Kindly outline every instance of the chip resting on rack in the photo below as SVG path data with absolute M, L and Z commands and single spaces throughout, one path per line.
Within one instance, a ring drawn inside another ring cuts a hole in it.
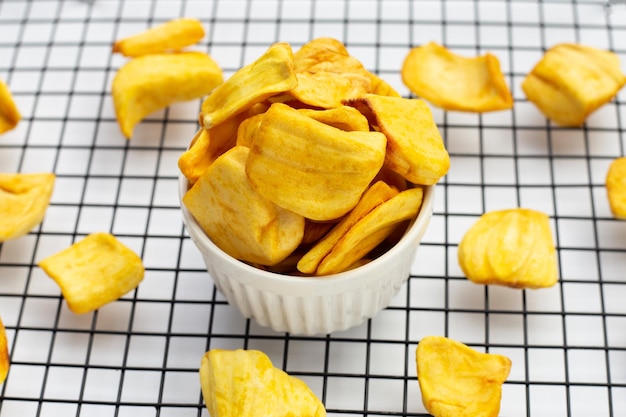
M 557 282 L 558 276 L 556 257 L 556 251 L 553 240 L 548 216 L 540 211 L 522 208 L 516 208 L 488 212 L 482 215 L 469 229 L 462 238 L 458 248 L 458 263 L 468 279 L 479 284 L 497 284 L 517 288 L 540 288 L 553 286 Z
M 56 177 L 53 173 L 0 173 L 0 242 L 20 237 L 26 234 L 42 221 L 49 205 L 53 190 Z
M 626 83 L 626 77 L 621 69 L 619 58 L 616 54 L 612 52 L 583 45 L 565 43 L 556 45 L 549 49 L 524 80 L 521 87 L 529 100 L 534 103 L 547 118 L 560 125 L 570 127 L 581 126 L 589 115 L 611 100 Z
M 211 417 L 294 417 L 326 417 L 326 411 L 323 404 L 303 381 L 274 366 L 266 354 L 257 350 L 234 350 L 212 349 L 203 355 L 199 372 L 202 394 Z
M 131 138 L 135 127 L 145 117 L 174 103 L 201 98 L 211 92 L 223 80 L 222 71 L 215 61 L 208 55 L 202 52 L 181 52 L 177 53 L 153 54 L 141 56 L 130 60 L 117 71 L 112 84 L 112 96 L 116 117 L 121 131 L 125 137 Z
M 0 80 L 0 134 L 6 132 L 15 128 L 21 119 L 21 115 L 17 107 L 9 88 L 4 81 Z
M 205 35 L 205 31 L 202 24 L 198 19 L 186 18 L 174 19 L 153 27 L 143 32 L 119 40 L 114 43 L 112 51 L 128 57 L 135 57 L 150 54 L 157 54 L 172 51 L 178 51 L 186 47 L 194 44 L 200 41 Z
M 4 382 L 7 376 L 10 366 L 7 337 L 6 334 L 6 330 L 0 317 L 0 385 Z
M 405 58 L 401 70 L 402 81 L 412 92 L 436 106 L 446 110 L 454 110 L 472 112 L 486 112 L 510 109 L 513 105 L 513 99 L 500 68 L 500 64 L 497 57 L 489 53 L 476 57 L 467 57 L 456 55 L 445 47 L 434 42 L 430 42 L 411 49 Z
M 144 268 L 141 258 L 110 233 L 98 232 L 87 236 L 80 241 L 60 251 L 41 260 L 38 264 L 59 286 L 70 310 L 78 314 L 90 312 L 118 299 L 138 286 L 144 276 Z
M 236 146 L 222 155 L 207 169 L 193 186 L 183 195 L 183 202 L 206 234 L 218 247 L 234 258 L 254 264 L 271 265 L 279 263 L 292 253 L 301 242 L 304 231 L 304 220 L 302 216 L 280 207 L 254 190 L 248 180 L 245 170 L 250 150 L 242 146 Z
M 502 386 L 508 377 L 511 369 L 511 360 L 504 355 L 480 352 L 462 343 L 443 336 L 426 336 L 419 341 L 416 351 L 417 376 L 421 392 L 422 400 L 426 410 L 435 417 L 497 417 L 501 406 Z
M 605 182 L 605 186 L 611 211 L 616 218 L 622 219 L 626 219 L 626 157 L 620 157 L 613 160 L 608 170 Z
M 423 100 L 365 94 L 362 98 L 346 101 L 348 105 L 355 107 L 370 119 L 370 123 L 375 126 L 386 136 L 387 140 L 385 159 L 385 166 L 401 175 L 408 181 L 421 185 L 433 185 L 448 172 L 450 164 L 450 158 L 428 105 Z

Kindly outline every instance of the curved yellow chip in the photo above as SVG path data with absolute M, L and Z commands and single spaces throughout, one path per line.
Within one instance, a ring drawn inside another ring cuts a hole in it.
M 153 27 L 143 32 L 119 40 L 114 43 L 112 51 L 128 57 L 135 57 L 143 55 L 163 53 L 169 51 L 176 51 L 199 42 L 205 35 L 205 31 L 202 24 L 199 20 L 190 18 L 178 18 Z
M 387 146 L 385 158 L 385 166 L 398 173 L 411 182 L 422 185 L 433 185 L 448 172 L 450 165 L 450 159 L 429 107 L 423 100 L 374 95 L 368 94 L 358 99 L 347 101 L 348 105 L 355 107 L 368 116 L 370 120 L 387 138 Z
M 6 132 L 15 128 L 21 119 L 21 115 L 15 103 L 9 88 L 4 81 L 0 80 L 0 134 Z
M 7 376 L 9 369 L 10 365 L 9 356 L 8 345 L 7 341 L 6 330 L 0 317 L 0 385 L 4 382 Z
M 521 87 L 529 100 L 534 103 L 545 116 L 559 125 L 574 127 L 582 125 L 588 116 L 593 112 L 613 98 L 626 82 L 626 78 L 621 69 L 619 58 L 615 53 L 587 46 L 575 44 L 558 44 L 548 50 L 524 80 Z
M 271 45 L 265 53 L 252 63 L 238 70 L 207 97 L 202 104 L 200 122 L 208 130 L 234 115 L 240 113 L 258 103 L 262 102 L 270 97 L 289 90 L 295 87 L 297 83 L 293 65 L 293 55 L 290 44 L 282 42 Z
M 281 208 L 255 191 L 249 183 L 245 171 L 245 167 L 250 149 L 242 146 L 235 146 L 215 160 L 183 197 L 183 202 L 210 239 L 225 252 L 237 259 L 251 263 L 270 266 L 279 263 L 293 252 L 301 242 L 304 231 L 304 217 Z
M 464 235 L 458 247 L 458 263 L 468 279 L 478 284 L 497 284 L 517 288 L 537 288 L 550 287 L 556 283 L 558 276 L 556 260 L 556 251 L 553 241 L 548 216 L 539 211 L 520 208 L 494 211 L 483 214 L 473 226 Z
M 473 112 L 485 112 L 510 109 L 513 105 L 513 99 L 500 68 L 498 58 L 489 53 L 482 56 L 470 58 L 457 55 L 453 53 L 446 48 L 433 42 L 411 49 L 405 58 L 401 70 L 402 81 L 412 92 L 436 106 L 446 110 L 453 110 Z
M 90 312 L 118 299 L 125 294 L 137 287 L 144 277 L 144 268 L 141 258 L 111 234 L 98 232 L 89 235 L 71 246 L 41 260 L 38 264 L 59 286 L 70 310 L 78 314 Z
M 0 242 L 20 237 L 26 234 L 41 222 L 49 205 L 53 190 L 56 177 L 51 173 L 0 173 Z
M 391 235 L 397 225 L 403 221 L 415 218 L 419 212 L 423 197 L 423 188 L 411 188 L 397 194 L 379 204 L 353 224 L 337 242 L 319 264 L 316 270 L 316 275 L 327 275 L 344 271 L 367 254 Z
M 347 132 L 317 121 L 284 104 L 274 103 L 264 115 L 254 137 L 246 167 L 246 173 L 254 189 L 279 206 L 313 220 L 320 221 L 332 220 L 344 215 L 356 205 L 360 197 L 383 165 L 385 154 L 386 137 L 381 133 L 356 131 Z
M 611 211 L 616 218 L 622 219 L 626 219 L 626 157 L 620 157 L 613 160 L 606 175 L 605 186 Z
M 419 341 L 416 351 L 417 376 L 423 403 L 427 411 L 435 417 L 498 417 L 500 409 L 502 394 L 502 386 L 509 375 L 512 363 L 508 357 L 498 354 L 479 352 L 460 342 L 441 336 L 427 336 Z
M 216 86 L 222 82 L 222 71 L 213 59 L 205 53 L 199 52 L 183 52 L 179 53 L 153 54 L 138 57 L 129 61 L 118 70 L 113 80 L 112 87 L 112 93 L 116 116 L 121 130 L 125 137 L 131 138 L 135 126 L 146 116 L 175 102 L 187 101 L 200 98 L 211 92 Z
M 271 417 L 323 417 L 327 414 L 324 406 L 311 390 L 305 382 L 275 367 L 265 353 L 257 350 L 235 350 L 211 349 L 203 355 L 199 372 L 202 394 L 211 417 L 256 417 L 260 416 Z
M 354 108 L 352 107 L 342 105 L 338 107 L 324 110 L 312 109 L 298 109 L 299 112 L 318 121 L 345 131 L 369 131 L 369 124 L 367 118 Z

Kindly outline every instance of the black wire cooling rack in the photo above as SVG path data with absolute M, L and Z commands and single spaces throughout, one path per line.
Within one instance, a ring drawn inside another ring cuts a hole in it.
M 50 171 L 58 175 L 53 198 L 42 224 L 26 236 L 0 244 L 0 314 L 7 328 L 12 366 L 7 380 L 0 388 L 0 416 L 206 416 L 197 373 L 201 356 L 209 348 L 254 348 L 266 352 L 277 366 L 306 381 L 334 416 L 425 416 L 415 372 L 415 347 L 424 335 L 446 335 L 480 350 L 505 354 L 513 360 L 512 371 L 503 388 L 501 416 L 593 417 L 626 416 L 626 223 L 612 218 L 603 183 L 610 161 L 625 154 L 626 99 L 623 92 L 591 116 L 583 128 L 569 129 L 552 126 L 526 99 L 519 84 L 548 47 L 560 42 L 577 42 L 614 51 L 626 63 L 626 6 L 615 1 L 437 0 L 301 0 L 127 0 L 0 0 L 0 77 L 7 82 L 24 117 L 16 129 L 0 137 L 0 169 L 4 172 Z M 177 193 L 177 159 L 195 133 L 200 101 L 176 104 L 145 119 L 129 142 L 120 135 L 113 112 L 109 83 L 124 59 L 110 54 L 112 41 L 179 16 L 200 18 L 208 34 L 195 48 L 209 52 L 228 75 L 260 55 L 274 41 L 288 41 L 296 48 L 314 37 L 331 36 L 345 42 L 348 50 L 405 96 L 411 96 L 399 77 L 402 61 L 411 47 L 433 40 L 469 57 L 489 51 L 498 57 L 515 100 L 514 110 L 478 115 L 432 109 L 451 156 L 452 168 L 437 188 L 434 216 L 414 263 L 410 279 L 386 310 L 358 327 L 322 337 L 300 337 L 274 332 L 242 318 L 216 290 L 182 224 Z M 470 284 L 463 276 L 456 261 L 457 246 L 466 229 L 485 211 L 520 206 L 537 209 L 549 214 L 559 255 L 560 283 L 549 289 L 523 291 Z M 93 231 L 110 231 L 143 257 L 147 275 L 137 290 L 95 312 L 80 316 L 69 312 L 55 284 L 36 265 L 37 261 Z

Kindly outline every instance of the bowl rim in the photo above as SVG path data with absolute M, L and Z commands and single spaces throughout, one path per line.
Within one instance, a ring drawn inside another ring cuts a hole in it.
M 436 184 L 424 186 L 424 194 L 421 207 L 417 217 L 411 222 L 398 242 L 388 250 L 376 258 L 366 264 L 354 269 L 324 276 L 298 276 L 263 270 L 248 264 L 229 255 L 220 248 L 207 236 L 191 213 L 182 201 L 184 195 L 188 188 L 188 179 L 181 173 L 178 180 L 179 201 L 184 223 L 188 233 L 196 245 L 199 245 L 196 239 L 223 262 L 235 268 L 240 268 L 242 272 L 255 277 L 250 279 L 270 281 L 279 281 L 283 284 L 294 286 L 310 286 L 312 282 L 323 282 L 329 284 L 337 284 L 357 278 L 362 279 L 363 275 L 370 275 L 393 257 L 396 252 L 403 252 L 415 244 L 415 240 L 420 240 L 428 225 L 433 211 Z M 249 283 L 248 279 L 243 279 L 242 275 L 236 279 Z

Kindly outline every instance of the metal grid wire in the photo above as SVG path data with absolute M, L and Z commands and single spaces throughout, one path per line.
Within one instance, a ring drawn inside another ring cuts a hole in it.
M 58 174 L 54 194 L 43 223 L 26 236 L 0 245 L 0 314 L 7 328 L 12 365 L 8 379 L 0 388 L 0 416 L 205 416 L 197 372 L 201 355 L 210 348 L 254 348 L 266 352 L 277 366 L 304 380 L 324 402 L 330 416 L 425 415 L 416 378 L 414 351 L 421 337 L 441 333 L 481 350 L 506 354 L 514 364 L 503 390 L 501 416 L 626 416 L 626 222 L 612 219 L 603 182 L 610 161 L 625 154 L 626 97 L 623 93 L 592 115 L 581 129 L 553 127 L 526 99 L 519 84 L 549 46 L 562 42 L 578 42 L 615 51 L 626 63 L 626 6 L 591 0 L 434 0 L 430 1 L 378 0 L 213 0 L 0 0 L 0 76 L 7 82 L 24 117 L 17 129 L 0 137 L 0 169 L 4 172 L 50 171 Z M 112 41 L 178 16 L 199 17 L 208 34 L 195 48 L 211 53 L 227 75 L 259 56 L 274 41 L 288 41 L 296 48 L 316 36 L 332 36 L 344 42 L 350 52 L 406 96 L 411 96 L 400 80 L 399 68 L 410 47 L 434 40 L 467 57 L 490 51 L 498 57 L 515 99 L 514 110 L 480 115 L 433 110 L 452 159 L 452 168 L 437 188 L 434 217 L 414 262 L 411 277 L 390 306 L 374 318 L 353 329 L 315 338 L 275 333 L 241 317 L 214 288 L 199 255 L 183 229 L 177 196 L 177 159 L 194 134 L 200 101 L 176 104 L 145 119 L 129 142 L 119 134 L 109 91 L 112 77 L 125 60 L 110 53 Z M 455 259 L 459 240 L 482 212 L 519 206 L 542 210 L 550 216 L 559 255 L 560 282 L 551 289 L 528 291 L 473 285 L 464 278 Z M 137 290 L 95 312 L 80 316 L 69 312 L 55 284 L 36 265 L 37 261 L 93 231 L 110 231 L 143 257 L 147 275 Z

